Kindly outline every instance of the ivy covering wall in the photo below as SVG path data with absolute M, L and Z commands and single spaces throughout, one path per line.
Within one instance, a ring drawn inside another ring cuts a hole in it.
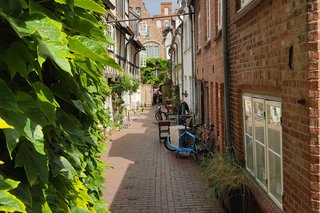
M 101 14 L 106 12 L 101 1 L 83 0 L 0 0 L 0 182 L 0 212 L 108 212 L 102 199 L 101 189 L 104 181 L 101 175 L 103 164 L 98 160 L 104 148 L 101 139 L 101 134 L 98 127 L 102 125 L 109 125 L 109 120 L 103 108 L 104 97 L 109 95 L 110 91 L 102 72 L 105 66 L 110 66 L 120 71 L 120 68 L 108 54 L 104 47 L 108 44 L 113 44 L 103 35 L 104 25 L 101 21 Z

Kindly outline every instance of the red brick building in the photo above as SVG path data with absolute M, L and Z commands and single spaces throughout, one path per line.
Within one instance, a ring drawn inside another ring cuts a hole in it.
M 320 154 L 319 99 L 320 95 L 319 54 L 319 17 L 320 1 L 312 0 L 301 1 L 291 0 L 281 1 L 263 0 L 227 0 L 228 57 L 230 98 L 231 116 L 231 131 L 232 145 L 237 157 L 242 163 L 251 178 L 250 187 L 253 197 L 263 212 L 320 212 Z M 215 132 L 220 142 L 223 142 L 223 92 L 224 85 L 223 70 L 223 55 L 221 29 L 221 0 L 209 0 L 205 1 L 193 1 L 195 30 L 194 37 L 196 67 L 195 72 L 198 90 L 197 111 L 203 123 L 213 122 L 215 126 Z
M 162 22 L 158 23 L 157 22 L 156 20 L 150 19 L 146 19 L 148 20 L 143 20 L 139 23 L 140 27 L 140 40 L 146 49 L 144 57 L 149 58 L 163 58 L 165 57 L 164 52 L 163 40 L 162 31 Z M 144 18 L 151 18 L 151 17 L 148 12 L 143 1 L 141 0 L 130 0 L 129 5 L 132 9 L 134 11 L 143 19 Z M 142 59 L 142 61 L 146 61 L 144 60 Z
M 194 35 L 195 61 L 196 94 L 196 114 L 200 121 L 198 122 L 207 124 L 212 123 L 214 124 L 214 131 L 221 148 L 223 147 L 224 124 L 223 109 L 224 78 L 223 73 L 223 57 L 222 32 L 221 34 L 222 24 L 221 1 L 211 0 L 207 0 L 203 1 L 193 1 L 194 10 L 195 14 L 194 15 L 195 31 Z
M 320 29 L 319 17 L 320 1 L 312 0 L 299 1 L 295 0 L 276 1 L 268 0 L 229 0 L 228 5 L 228 42 L 230 77 L 231 127 L 233 145 L 238 156 L 243 162 L 252 179 L 251 190 L 256 201 L 264 212 L 320 212 L 320 153 L 319 102 L 320 79 L 319 70 L 319 47 Z M 197 71 L 205 73 L 209 71 L 210 65 L 199 66 Z M 216 63 L 215 55 L 213 50 L 206 62 Z M 203 47 L 198 55 L 212 50 Z M 198 59 L 198 64 L 205 60 Z M 206 45 L 204 40 L 201 45 Z M 215 67 L 220 67 L 219 62 Z

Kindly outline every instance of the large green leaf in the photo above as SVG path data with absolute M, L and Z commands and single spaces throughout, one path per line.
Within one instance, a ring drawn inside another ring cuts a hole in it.
M 77 173 L 73 166 L 72 165 L 65 157 L 61 156 L 57 157 L 54 160 L 53 172 L 55 176 L 59 174 L 65 176 L 67 179 L 72 180 Z
M 74 6 L 88 10 L 90 10 L 99 13 L 105 13 L 106 11 L 103 7 L 94 1 L 92 0 L 74 0 Z M 57 2 L 61 4 L 67 4 L 67 1 L 69 0 L 54 0 Z
M 103 7 L 94 1 L 92 0 L 74 0 L 74 5 L 78 7 L 92 11 L 99 13 L 105 13 L 106 11 Z
M 108 52 L 106 50 L 100 43 L 95 40 L 82 36 L 72 36 L 74 37 L 69 37 L 69 46 L 71 50 L 79 54 L 102 63 L 106 63 L 105 56 L 108 56 Z
M 111 58 L 103 45 L 95 40 L 87 38 L 83 36 L 72 36 L 74 37 L 69 37 L 69 44 L 70 50 L 75 52 L 83 56 L 87 57 L 91 59 L 118 70 L 122 70 L 122 68 Z
M 45 40 L 49 40 L 60 41 L 65 37 L 65 34 L 61 31 L 62 29 L 62 24 L 59 22 L 55 21 L 51 19 L 45 15 L 40 13 L 34 13 L 30 14 L 28 13 L 24 13 L 23 15 L 18 18 L 14 18 L 9 16 L 5 16 L 13 28 L 20 37 L 29 36 L 33 35 L 37 32 L 40 37 Z
M 36 180 L 40 180 L 44 184 L 48 182 L 49 173 L 48 160 L 47 156 L 42 155 L 36 152 L 34 148 L 32 147 L 30 143 L 26 142 L 22 143 L 20 148 L 18 151 L 16 158 L 16 166 L 19 167 L 24 167 L 25 172 L 29 182 L 31 186 L 39 181 Z
M 46 116 L 50 123 L 54 124 L 55 118 L 56 108 L 59 107 L 59 104 L 58 104 L 49 88 L 42 83 L 40 82 L 35 82 L 33 85 L 35 91 L 37 96 L 37 101 L 41 110 Z
M 26 13 L 18 19 L 9 16 L 5 16 L 18 35 L 21 37 L 28 36 L 34 36 L 38 43 L 38 49 L 37 47 L 38 55 L 38 59 L 41 66 L 48 56 L 50 58 L 61 68 L 71 74 L 71 68 L 68 60 L 74 56 L 70 53 L 66 43 L 66 35 L 62 31 L 62 24 L 40 13 L 34 13 L 30 14 Z M 17 66 L 20 66 L 17 68 L 22 68 L 24 63 L 20 62 Z M 11 55 L 7 56 L 11 58 Z
M 103 42 L 108 42 L 108 41 L 101 30 L 99 25 L 97 24 L 97 20 L 92 21 L 87 18 L 87 16 L 78 16 L 80 15 L 76 16 L 73 25 L 75 30 L 89 37 L 91 37 L 90 36 Z
M 0 81 L 0 108 L 7 110 L 20 111 L 17 103 L 13 93 L 9 87 L 7 85 L 1 78 Z
M 68 47 L 66 45 L 59 41 L 46 41 L 39 39 L 38 40 L 39 44 L 37 49 L 38 55 L 38 59 L 41 66 L 46 59 L 48 57 L 52 59 L 61 69 L 67 72 L 71 75 L 72 75 L 71 68 L 69 61 L 70 58 L 73 58 L 73 56 L 69 51 Z
M 48 213 L 52 213 L 52 211 L 47 201 L 47 186 L 45 187 L 40 187 L 43 185 L 38 184 L 36 185 L 35 185 L 31 188 L 32 200 L 32 206 L 29 207 L 31 208 L 26 209 L 29 211 L 27 212 Z
M 26 212 L 25 210 L 26 208 L 23 202 L 20 200 L 15 196 L 6 191 L 2 190 L 0 190 L 0 211 L 3 212 Z
M 12 78 L 17 74 L 15 73 L 20 73 L 22 77 L 27 77 L 28 72 L 26 62 L 27 64 L 29 58 L 30 62 L 33 58 L 32 56 L 26 47 L 20 42 L 16 42 L 12 44 L 11 44 L 9 48 L 6 51 L 3 59 L 4 61 L 7 65 L 10 72 L 11 78 Z M 23 55 L 27 55 L 27 58 L 24 58 Z
M 4 129 L 4 130 L 7 146 L 7 147 L 10 157 L 12 152 L 22 137 L 24 137 L 32 143 L 34 147 L 37 152 L 44 155 L 45 154 L 44 149 L 44 136 L 42 130 L 42 126 L 35 122 L 29 118 L 24 113 L 8 111 L 4 112 L 5 111 L 0 111 L 1 116 L 12 126 L 15 128 L 13 129 Z
M 43 112 L 40 110 L 36 100 L 32 96 L 25 92 L 17 92 L 15 96 L 19 106 L 23 112 L 24 116 L 25 115 L 33 121 L 38 124 L 42 126 L 46 126 L 48 123 L 48 121 L 45 116 Z
M 92 60 L 86 59 L 82 59 L 84 60 L 77 60 L 75 61 L 75 65 L 82 69 L 85 72 L 93 79 L 96 81 L 98 81 L 97 77 L 100 71 L 96 66 Z
M 20 200 L 15 196 L 9 192 L 11 190 L 17 188 L 20 182 L 12 180 L 13 179 L 4 179 L 4 177 L 0 175 L 0 211 L 9 212 L 25 212 L 26 208 L 22 201 Z

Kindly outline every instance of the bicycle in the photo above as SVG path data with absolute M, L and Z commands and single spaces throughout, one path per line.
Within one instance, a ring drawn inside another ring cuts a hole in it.
M 203 157 L 207 157 L 215 152 L 215 141 L 213 131 L 214 125 L 212 124 L 206 125 L 208 124 L 202 124 L 204 125 L 199 125 L 195 126 L 196 141 L 197 153 Z
M 192 153 L 193 154 L 195 155 L 196 160 L 198 160 L 197 152 L 195 143 L 196 137 L 196 136 L 187 129 L 187 122 L 185 122 L 184 125 L 184 132 L 179 135 L 178 139 L 179 140 L 174 142 L 176 143 L 172 143 L 172 139 L 170 133 L 164 143 L 165 148 L 170 151 L 176 151 L 177 155 L 175 156 L 178 157 L 180 151 L 181 152 L 186 152 L 190 153 L 190 157 Z M 185 120 L 190 117 L 192 117 L 189 115 L 185 115 Z
M 162 109 L 160 105 L 158 105 L 155 112 L 155 119 L 158 121 L 167 120 L 168 118 L 168 116 L 166 112 L 164 111 L 162 111 Z

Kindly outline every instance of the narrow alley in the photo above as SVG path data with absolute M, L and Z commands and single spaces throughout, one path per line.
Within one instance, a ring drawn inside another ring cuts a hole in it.
M 105 188 L 103 192 L 106 202 L 109 206 L 111 212 L 117 213 L 122 212 L 187 212 L 213 212 L 215 213 L 224 212 L 218 201 L 213 196 L 202 177 L 198 163 L 193 158 L 185 157 L 176 158 L 175 154 L 166 150 L 162 143 L 159 142 L 157 124 L 154 118 L 154 112 L 153 108 L 149 107 L 137 117 L 136 121 L 131 121 L 129 128 L 115 133 L 111 136 L 111 141 L 107 143 L 108 151 L 103 157 L 103 161 L 114 168 L 107 168 L 105 176 L 106 178 Z

